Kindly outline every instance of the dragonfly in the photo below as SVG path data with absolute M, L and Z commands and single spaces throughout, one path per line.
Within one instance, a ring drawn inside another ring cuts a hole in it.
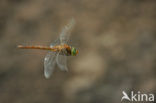
M 52 74 L 53 74 L 56 63 L 57 64 L 59 68 L 63 71 L 68 71 L 67 62 L 67 56 L 76 56 L 78 54 L 78 50 L 75 47 L 68 45 L 69 39 L 71 33 L 70 33 L 72 29 L 75 24 L 75 20 L 72 18 L 66 26 L 65 25 L 61 32 L 58 38 L 59 39 L 57 39 L 48 46 L 35 45 L 31 46 L 18 45 L 18 48 L 23 49 L 36 49 L 45 50 L 49 50 L 49 51 L 46 55 L 44 59 L 44 74 L 45 78 L 49 79 Z

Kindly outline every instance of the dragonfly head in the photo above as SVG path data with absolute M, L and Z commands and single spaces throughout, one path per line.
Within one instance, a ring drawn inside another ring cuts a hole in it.
M 76 48 L 72 47 L 71 50 L 71 54 L 72 56 L 76 56 L 78 54 L 78 50 Z

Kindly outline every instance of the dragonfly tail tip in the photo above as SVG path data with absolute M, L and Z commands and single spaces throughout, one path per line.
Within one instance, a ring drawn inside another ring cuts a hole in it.
M 18 45 L 17 48 L 22 48 L 23 46 L 22 45 Z

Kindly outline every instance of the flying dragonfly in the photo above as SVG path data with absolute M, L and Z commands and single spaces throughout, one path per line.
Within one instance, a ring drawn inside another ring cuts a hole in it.
M 61 34 L 60 32 L 59 38 L 52 43 L 51 42 L 50 46 L 44 46 L 38 45 L 30 46 L 18 45 L 18 48 L 25 49 L 34 49 L 49 50 L 49 51 L 45 57 L 44 60 L 44 74 L 45 78 L 49 78 L 52 74 L 54 70 L 56 64 L 57 64 L 59 68 L 63 71 L 68 71 L 67 64 L 67 56 L 76 56 L 78 54 L 78 50 L 74 47 L 68 45 L 69 37 L 70 37 L 70 33 L 72 29 L 75 24 L 75 20 L 72 18 L 68 24 L 63 28 Z

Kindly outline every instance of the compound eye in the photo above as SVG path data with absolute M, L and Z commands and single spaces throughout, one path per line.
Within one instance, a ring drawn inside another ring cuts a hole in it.
M 73 47 L 71 52 L 72 56 L 76 56 L 77 50 L 74 48 Z

